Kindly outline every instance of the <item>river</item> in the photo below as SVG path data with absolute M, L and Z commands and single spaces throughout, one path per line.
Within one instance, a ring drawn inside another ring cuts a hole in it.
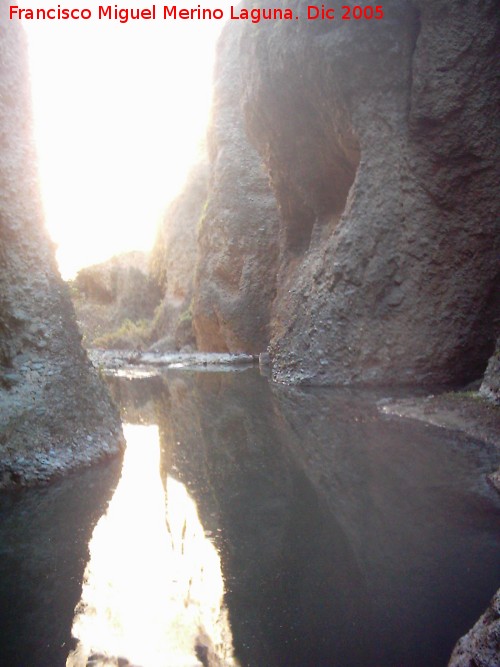
M 150 377 L 108 377 L 110 389 L 121 410 L 128 445 L 124 458 L 70 476 L 50 486 L 0 495 L 0 664 L 9 667 L 42 667 L 108 665 L 155 667 L 235 666 L 246 667 L 444 667 L 457 639 L 473 625 L 500 584 L 500 499 L 484 478 L 500 464 L 499 451 L 449 431 L 381 415 L 375 403 L 384 395 L 359 391 L 275 386 L 254 369 L 235 372 L 172 370 Z

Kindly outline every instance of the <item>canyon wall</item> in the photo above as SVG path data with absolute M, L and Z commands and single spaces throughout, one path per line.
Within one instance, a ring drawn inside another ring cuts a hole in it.
M 194 347 L 195 343 L 192 319 L 192 309 L 194 270 L 197 253 L 197 232 L 207 197 L 208 177 L 208 166 L 204 160 L 192 169 L 181 193 L 170 205 L 159 228 L 151 260 L 151 272 L 159 286 L 162 294 L 161 303 L 153 323 L 151 336 L 156 342 L 153 349 L 160 351 L 179 350 L 186 346 Z
M 388 0 L 382 20 L 306 21 L 306 4 L 281 1 L 272 6 L 296 8 L 301 20 L 229 24 L 220 37 L 214 80 L 214 99 L 208 139 L 209 165 L 207 200 L 191 216 L 188 266 L 194 273 L 191 308 L 181 302 L 199 350 L 258 353 L 269 347 L 273 380 L 284 383 L 325 384 L 379 383 L 404 384 L 461 384 L 482 376 L 500 329 L 499 255 L 500 251 L 499 155 L 500 94 L 496 79 L 500 23 L 494 2 L 469 1 L 461 8 L 442 1 Z M 156 337 L 172 338 L 167 325 L 178 318 L 168 307 L 158 322 Z
M 77 323 L 83 336 L 82 341 L 85 347 L 115 347 L 125 346 L 128 350 L 133 342 L 133 333 L 136 333 L 136 345 L 142 345 L 141 333 L 147 333 L 147 327 L 154 314 L 160 299 L 160 290 L 155 280 L 149 274 L 149 254 L 141 251 L 131 251 L 113 257 L 105 262 L 82 268 L 71 283 L 71 294 L 76 313 Z
M 214 100 L 208 138 L 210 166 L 209 194 L 199 226 L 198 239 L 198 254 L 194 284 L 193 321 L 198 346 L 200 350 L 259 353 L 267 347 L 270 335 L 270 314 L 276 288 L 276 272 L 278 217 L 275 203 L 259 156 L 246 140 L 240 103 L 242 87 L 241 68 L 238 56 L 242 27 L 233 23 L 224 30 L 218 44 L 217 60 L 214 77 Z
M 245 116 L 250 137 L 265 162 L 280 209 L 278 278 L 270 346 L 273 380 L 287 383 L 459 383 L 481 376 L 493 348 L 499 324 L 500 179 L 498 129 L 500 122 L 500 89 L 497 81 L 500 19 L 495 1 L 450 3 L 443 0 L 389 1 L 383 4 L 385 15 L 381 21 L 305 21 L 306 3 L 274 2 L 273 6 L 297 8 L 302 20 L 266 22 L 247 26 L 241 48 Z
M 45 480 L 57 474 L 117 452 L 122 440 L 119 418 L 107 392 L 91 366 L 82 348 L 69 295 L 56 267 L 54 248 L 44 228 L 32 134 L 28 72 L 24 34 L 17 24 L 0 24 L 0 487 Z M 6 9 L 2 0 L 0 11 L 4 17 Z

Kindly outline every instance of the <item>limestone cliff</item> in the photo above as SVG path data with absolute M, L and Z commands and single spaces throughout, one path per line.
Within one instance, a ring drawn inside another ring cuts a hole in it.
M 118 451 L 121 439 L 121 430 L 117 414 L 104 387 L 91 367 L 82 348 L 69 295 L 56 267 L 53 247 L 44 228 L 36 171 L 36 160 L 32 139 L 29 86 L 24 35 L 19 26 L 3 22 L 0 26 L 0 487 L 38 481 Z M 5 16 L 5 3 L 1 0 L 0 13 Z
M 276 268 L 278 217 L 274 199 L 269 189 L 267 177 L 262 168 L 259 156 L 246 139 L 240 105 L 242 82 L 238 52 L 242 28 L 233 23 L 225 29 L 219 41 L 214 79 L 214 101 L 208 137 L 210 165 L 209 193 L 198 235 L 198 255 L 194 286 L 193 321 L 199 350 L 259 353 L 267 347 L 270 335 L 270 311 L 276 288 Z
M 495 0 L 449 3 L 444 0 L 386 1 L 383 20 L 305 21 L 306 3 L 281 1 L 272 5 L 297 7 L 301 20 L 268 22 L 248 26 L 242 44 L 245 114 L 251 139 L 265 161 L 280 208 L 278 285 L 270 350 L 274 379 L 281 382 L 327 384 L 360 382 L 379 383 L 453 383 L 480 377 L 492 352 L 498 329 L 499 298 L 500 204 L 498 197 L 500 182 L 500 90 L 498 76 L 500 15 Z
M 170 205 L 159 228 L 151 260 L 151 271 L 162 292 L 161 304 L 157 312 L 152 329 L 152 339 L 156 341 L 154 348 L 161 351 L 178 350 L 188 345 L 195 346 L 195 340 L 192 322 L 192 307 L 194 271 L 197 252 L 197 236 L 199 223 L 207 197 L 208 169 L 207 162 L 203 161 L 191 170 L 181 194 Z

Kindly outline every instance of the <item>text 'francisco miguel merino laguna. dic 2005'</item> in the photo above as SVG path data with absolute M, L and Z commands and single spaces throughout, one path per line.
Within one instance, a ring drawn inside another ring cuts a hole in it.
M 134 20 L 189 20 L 198 21 L 230 19 L 259 23 L 263 21 L 290 21 L 303 19 L 311 21 L 322 20 L 381 20 L 384 16 L 383 7 L 379 5 L 339 5 L 338 9 L 322 5 L 308 5 L 302 14 L 289 8 L 248 8 L 231 6 L 225 9 L 200 7 L 188 8 L 172 5 L 167 5 L 133 8 L 116 5 L 99 6 L 95 8 L 79 7 L 66 7 L 59 4 L 53 7 L 33 8 L 9 5 L 9 19 L 66 21 L 93 20 L 111 20 L 124 23 Z

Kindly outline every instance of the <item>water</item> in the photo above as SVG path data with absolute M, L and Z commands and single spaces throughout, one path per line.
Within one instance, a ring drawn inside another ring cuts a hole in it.
M 42 667 L 133 664 L 145 667 L 189 667 L 202 664 L 253 667 L 444 667 L 456 640 L 475 622 L 500 584 L 500 500 L 484 479 L 500 462 L 496 450 L 438 429 L 379 416 L 372 396 L 357 392 L 272 386 L 253 370 L 235 373 L 171 371 L 157 378 L 109 378 L 111 391 L 120 404 L 129 443 L 122 470 L 120 461 L 76 475 L 50 487 L 0 497 L 0 664 L 10 667 Z

